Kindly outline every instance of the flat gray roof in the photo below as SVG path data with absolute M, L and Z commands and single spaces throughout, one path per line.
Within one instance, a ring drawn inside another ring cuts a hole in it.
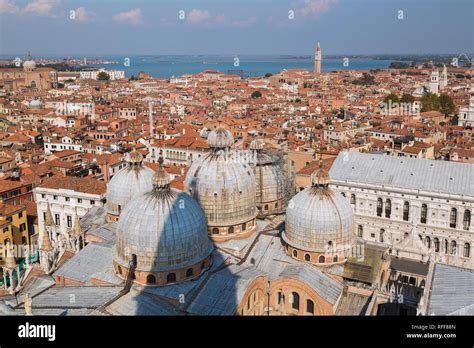
M 430 300 L 429 298 L 428 315 L 446 315 L 457 311 L 474 304 L 474 270 L 470 270 L 457 267 L 440 264 L 436 264 L 433 279 Z
M 335 160 L 330 171 L 331 180 L 337 182 L 346 181 L 366 184 L 381 185 L 397 188 L 426 191 L 447 194 L 461 195 L 474 197 L 474 164 L 430 160 L 361 153 L 350 151 L 342 151 Z

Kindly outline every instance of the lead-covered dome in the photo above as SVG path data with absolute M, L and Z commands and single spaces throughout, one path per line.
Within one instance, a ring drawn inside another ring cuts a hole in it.
M 25 60 L 23 64 L 23 68 L 27 70 L 32 70 L 36 68 L 36 63 L 32 58 L 30 54 L 28 52 L 28 55 Z
M 40 109 L 42 106 L 42 102 L 38 99 L 34 99 L 30 101 L 29 106 L 30 108 L 35 109 Z
M 127 203 L 132 199 L 144 193 L 153 190 L 152 181 L 154 174 L 153 170 L 143 165 L 143 156 L 135 149 L 125 155 L 125 160 L 128 164 L 126 167 L 114 175 L 107 186 L 106 199 L 107 197 L 106 208 L 109 221 L 116 221 Z
M 136 258 L 135 281 L 142 284 L 161 285 L 180 281 L 196 277 L 210 265 L 211 260 L 212 244 L 207 235 L 207 226 L 204 213 L 198 204 L 187 194 L 169 187 L 170 178 L 163 168 L 160 160 L 160 166 L 153 180 L 153 189 L 129 202 L 123 211 L 118 221 L 115 260 L 116 272 L 124 278 L 131 259 Z
M 302 191 L 293 197 L 289 203 L 286 212 L 285 230 L 281 236 L 287 245 L 287 252 L 295 258 L 314 263 L 328 263 L 339 262 L 344 260 L 355 241 L 353 226 L 353 214 L 351 205 L 342 195 L 333 191 L 329 187 L 329 175 L 321 166 L 312 176 L 312 186 Z
M 185 177 L 185 191 L 195 198 L 199 203 L 204 211 L 207 219 L 209 233 L 214 240 L 220 241 L 236 237 L 243 237 L 251 234 L 255 228 L 255 220 L 257 213 L 255 198 L 255 177 L 252 167 L 248 162 L 247 156 L 239 156 L 239 152 L 230 149 L 233 139 L 229 131 L 220 128 L 208 134 L 208 143 L 212 150 L 209 154 L 194 161 Z
M 285 209 L 286 191 L 286 177 L 282 159 L 280 155 L 264 150 L 263 142 L 258 139 L 254 139 L 249 146 L 253 153 L 253 157 L 256 181 L 256 203 L 259 213 L 259 219 L 270 215 L 284 213 Z

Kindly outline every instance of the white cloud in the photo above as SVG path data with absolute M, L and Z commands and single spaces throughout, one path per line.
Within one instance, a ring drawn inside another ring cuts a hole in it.
M 92 20 L 95 16 L 95 14 L 91 12 L 87 11 L 85 7 L 80 7 L 74 10 L 76 15 L 75 16 L 74 20 L 78 21 L 79 22 L 87 22 Z
M 338 0 L 303 0 L 295 3 L 294 5 L 296 8 L 296 14 L 305 17 L 317 17 L 320 15 L 329 11 L 337 5 Z
M 0 13 L 5 13 L 14 14 L 18 13 L 20 9 L 19 8 L 13 1 L 7 0 L 0 0 Z
M 113 19 L 118 22 L 134 25 L 138 25 L 142 23 L 142 12 L 140 8 L 136 8 L 127 12 L 123 12 L 113 16 Z
M 186 17 L 187 22 L 188 22 L 192 24 L 199 24 L 208 23 L 208 22 L 211 18 L 209 11 L 205 10 L 193 9 Z
M 32 14 L 40 16 L 52 16 L 54 15 L 53 11 L 58 4 L 59 6 L 60 0 L 33 0 L 25 6 L 22 10 L 23 13 Z

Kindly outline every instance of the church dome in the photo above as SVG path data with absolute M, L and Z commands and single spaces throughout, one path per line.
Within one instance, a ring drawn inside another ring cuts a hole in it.
M 116 220 L 125 206 L 131 199 L 151 190 L 152 188 L 152 181 L 154 174 L 153 170 L 143 165 L 143 157 L 138 151 L 134 150 L 125 155 L 125 160 L 129 165 L 114 175 L 107 186 L 106 196 L 107 200 L 106 207 L 108 215 L 108 220 L 112 221 Z
M 30 101 L 29 106 L 29 107 L 34 109 L 38 109 L 42 107 L 42 102 L 38 99 L 34 99 Z
M 36 68 L 36 63 L 32 58 L 30 54 L 29 53 L 25 60 L 23 64 L 23 68 L 26 69 L 31 70 Z
M 255 196 L 255 176 L 251 165 L 239 156 L 238 152 L 229 149 L 233 142 L 233 138 L 230 132 L 222 128 L 209 133 L 208 142 L 211 148 L 211 152 L 193 162 L 185 178 L 185 191 L 195 198 L 200 204 L 204 211 L 207 219 L 209 233 L 214 240 L 220 241 L 236 237 L 243 237 L 251 234 L 255 228 L 256 207 Z
M 117 238 L 115 258 L 116 272 L 123 275 L 123 268 L 128 269 L 131 258 L 136 256 L 135 282 L 152 285 L 162 285 L 189 279 L 197 276 L 211 264 L 210 254 L 213 248 L 207 234 L 207 225 L 203 210 L 188 194 L 169 187 L 170 178 L 163 168 L 161 160 L 160 166 L 153 179 L 153 188 L 148 192 L 131 200 L 124 209 L 118 221 L 117 228 Z
M 285 208 L 286 188 L 286 180 L 284 167 L 280 156 L 269 151 L 263 149 L 263 143 L 257 139 L 250 142 L 250 148 L 253 152 L 255 166 L 256 188 L 256 204 L 259 211 L 259 217 L 263 218 L 268 215 L 283 213 Z
M 340 194 L 329 189 L 329 175 L 321 166 L 312 176 L 312 186 L 300 192 L 291 199 L 286 211 L 286 217 L 285 230 L 282 235 L 284 242 L 288 245 L 287 252 L 295 258 L 316 263 L 330 263 L 343 261 L 355 241 L 355 237 L 353 229 L 353 214 L 351 204 Z

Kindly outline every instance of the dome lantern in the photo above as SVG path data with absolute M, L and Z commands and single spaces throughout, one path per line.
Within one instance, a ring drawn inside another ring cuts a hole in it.
M 156 190 L 165 190 L 169 191 L 170 187 L 170 176 L 166 171 L 163 166 L 164 161 L 162 156 L 160 156 L 158 160 L 159 165 L 158 169 L 153 177 L 153 189 Z
M 208 145 L 214 150 L 227 149 L 231 147 L 234 143 L 234 139 L 232 133 L 226 129 L 220 126 L 215 130 L 210 132 L 207 139 Z

